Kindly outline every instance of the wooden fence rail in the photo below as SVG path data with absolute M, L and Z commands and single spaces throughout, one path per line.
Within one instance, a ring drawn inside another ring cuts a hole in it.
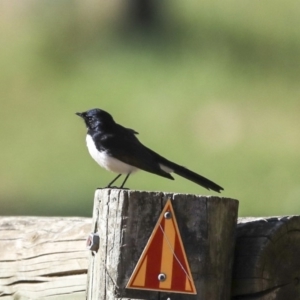
M 85 299 L 87 269 L 89 252 L 85 249 L 85 241 L 87 236 L 91 229 L 91 219 L 87 218 L 31 217 L 0 217 L 0 300 L 16 299 L 20 300 L 27 299 L 51 299 L 74 300 Z
M 232 294 L 234 300 L 244 300 L 248 299 L 263 300 L 295 300 L 300 299 L 300 216 L 291 216 L 287 217 L 249 218 L 242 218 L 238 219 L 236 245 L 235 250 L 233 272 L 233 283 Z

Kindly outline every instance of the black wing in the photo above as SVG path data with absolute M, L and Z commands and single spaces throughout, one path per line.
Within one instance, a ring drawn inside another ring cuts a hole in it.
M 93 134 L 93 138 L 96 143 L 96 147 L 100 150 L 104 150 L 109 155 L 125 163 L 133 166 L 148 172 L 168 178 L 173 179 L 171 175 L 160 168 L 159 163 L 154 155 L 142 144 L 138 140 L 135 135 L 136 133 L 134 130 L 125 128 L 120 126 L 112 132 L 114 133 L 103 134 L 96 132 Z

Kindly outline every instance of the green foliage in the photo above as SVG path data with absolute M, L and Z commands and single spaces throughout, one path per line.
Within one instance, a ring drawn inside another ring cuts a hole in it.
M 85 129 L 83 123 L 74 113 L 96 107 L 109 111 L 119 123 L 138 131 L 140 140 L 159 153 L 215 181 L 226 189 L 222 196 L 240 199 L 240 215 L 267 215 L 300 214 L 299 156 L 300 142 L 299 100 L 300 58 L 299 6 L 293 1 L 252 2 L 248 1 L 214 3 L 210 1 L 173 1 L 165 2 L 159 25 L 147 31 L 128 26 L 123 2 L 118 2 L 87 6 L 69 1 L 59 2 L 29 2 L 27 7 L 4 0 L 1 12 L 0 80 L 2 84 L 0 91 L 1 106 L 0 115 L 1 150 L 0 189 L 0 214 L 61 215 L 91 215 L 94 189 L 107 184 L 115 176 L 97 166 L 88 155 L 85 145 Z M 141 171 L 129 179 L 128 186 L 134 189 L 167 191 L 198 194 L 212 194 L 178 176 L 174 182 Z

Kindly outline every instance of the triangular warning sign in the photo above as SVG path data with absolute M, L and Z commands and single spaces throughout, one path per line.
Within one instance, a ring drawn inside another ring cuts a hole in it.
M 177 293 L 196 294 L 196 290 L 187 259 L 178 227 L 174 211 L 171 202 L 169 198 L 166 204 L 151 235 L 147 244 L 131 276 L 126 288 L 171 292 Z

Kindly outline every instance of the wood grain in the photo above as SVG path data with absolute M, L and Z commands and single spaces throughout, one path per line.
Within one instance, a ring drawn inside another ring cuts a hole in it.
M 85 241 L 91 230 L 91 219 L 86 218 L 32 217 L 0 217 L 0 298 L 4 300 L 9 299 L 51 299 L 74 300 L 85 299 L 86 282 L 88 258 L 89 251 L 85 248 Z

